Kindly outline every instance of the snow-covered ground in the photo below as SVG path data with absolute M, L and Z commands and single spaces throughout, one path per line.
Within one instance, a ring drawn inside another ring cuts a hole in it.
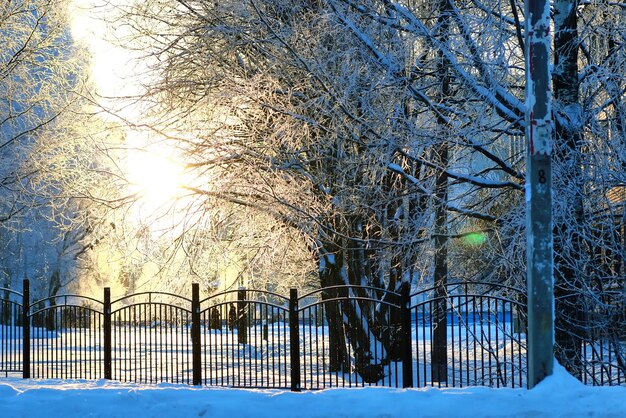
M 393 389 L 383 388 L 333 389 L 296 393 L 280 390 L 256 390 L 197 388 L 167 384 L 151 385 L 132 385 L 100 380 L 96 381 L 24 380 L 17 378 L 0 378 L 0 414 L 3 418 L 24 417 L 72 418 L 101 417 L 105 418 L 124 417 L 142 418 L 149 417 L 247 417 L 264 418 L 293 417 L 538 417 L 626 417 L 626 387 L 586 387 L 570 376 L 559 366 L 555 364 L 555 373 L 532 390 L 518 389 L 473 387 L 460 389 Z

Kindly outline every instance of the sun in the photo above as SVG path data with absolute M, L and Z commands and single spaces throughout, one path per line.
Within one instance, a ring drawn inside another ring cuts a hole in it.
M 167 211 L 181 195 L 182 187 L 185 182 L 183 168 L 175 158 L 162 152 L 148 149 L 130 149 L 127 155 L 127 178 L 131 192 L 136 195 L 141 208 L 149 214 L 161 211 Z

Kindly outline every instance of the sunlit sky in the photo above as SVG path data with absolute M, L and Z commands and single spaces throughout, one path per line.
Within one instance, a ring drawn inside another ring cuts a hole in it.
M 71 9 L 71 28 L 74 39 L 88 49 L 91 63 L 91 77 L 97 92 L 105 106 L 115 109 L 122 118 L 137 123 L 141 123 L 140 105 L 124 105 L 120 111 L 119 101 L 114 98 L 136 95 L 141 90 L 134 77 L 140 66 L 132 52 L 117 45 L 112 41 L 122 34 L 112 32 L 101 18 L 107 8 L 102 0 L 74 0 Z M 155 139 L 145 130 L 141 131 L 126 129 L 126 175 L 131 185 L 129 193 L 142 195 L 136 207 L 135 216 L 139 217 L 155 215 L 162 208 L 167 208 L 171 202 L 180 192 L 180 187 L 184 182 L 183 167 L 174 159 L 175 154 L 165 143 L 157 141 L 158 145 L 154 145 Z
M 119 96 L 120 94 L 138 92 L 137 88 L 130 79 L 133 74 L 132 62 L 133 57 L 130 52 L 110 42 L 114 38 L 114 34 L 107 29 L 107 25 L 100 18 L 107 8 L 101 0 L 73 0 L 73 4 L 70 8 L 71 18 L 71 27 L 73 38 L 89 49 L 92 66 L 91 73 L 98 92 L 102 96 Z

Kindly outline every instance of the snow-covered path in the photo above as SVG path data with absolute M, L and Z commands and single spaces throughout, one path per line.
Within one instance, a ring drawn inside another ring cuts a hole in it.
M 38 381 L 13 378 L 0 378 L 0 414 L 3 418 L 26 417 L 75 418 L 98 417 L 106 418 L 121 417 L 143 418 L 148 417 L 244 417 L 267 418 L 292 417 L 484 417 L 626 417 L 626 387 L 587 387 L 578 382 L 557 365 L 553 376 L 547 379 L 533 390 L 476 388 L 452 389 L 390 389 L 386 388 L 334 389 L 296 393 L 286 391 L 197 388 L 167 384 L 153 385 L 130 385 L 107 381 Z

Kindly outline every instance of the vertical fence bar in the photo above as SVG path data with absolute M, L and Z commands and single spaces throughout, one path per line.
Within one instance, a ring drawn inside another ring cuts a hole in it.
M 202 381 L 201 343 L 200 310 L 199 285 L 198 283 L 192 283 L 192 325 L 191 329 L 192 349 L 193 377 L 193 385 L 201 385 Z
M 440 388 L 442 383 L 448 384 L 448 311 L 447 305 L 448 299 L 446 284 L 445 281 L 435 283 L 434 293 L 434 297 L 431 303 L 431 328 L 432 332 L 431 345 L 431 374 L 432 382 L 437 382 Z
M 238 291 L 237 316 L 237 320 L 238 344 L 247 344 L 247 336 L 248 326 L 246 304 L 246 292 L 245 288 L 240 288 Z
M 412 355 L 411 327 L 410 306 L 410 287 L 409 283 L 404 283 L 401 288 L 400 309 L 402 332 L 402 380 L 404 388 L 413 387 Z
M 103 346 L 104 354 L 103 352 L 104 366 L 104 378 L 111 380 L 112 378 L 112 341 L 111 334 L 112 330 L 111 319 L 111 296 L 109 287 L 105 287 L 104 290 L 103 319 Z
M 290 289 L 289 310 L 290 343 L 291 380 L 291 391 L 299 392 L 301 389 L 300 356 L 299 320 L 298 315 L 298 294 L 297 289 Z
M 23 335 L 23 346 L 22 348 L 23 352 L 22 359 L 23 363 L 22 366 L 23 378 L 27 379 L 31 377 L 30 347 L 30 320 L 29 316 L 30 306 L 30 293 L 29 280 L 24 278 L 23 283 L 22 317 Z

